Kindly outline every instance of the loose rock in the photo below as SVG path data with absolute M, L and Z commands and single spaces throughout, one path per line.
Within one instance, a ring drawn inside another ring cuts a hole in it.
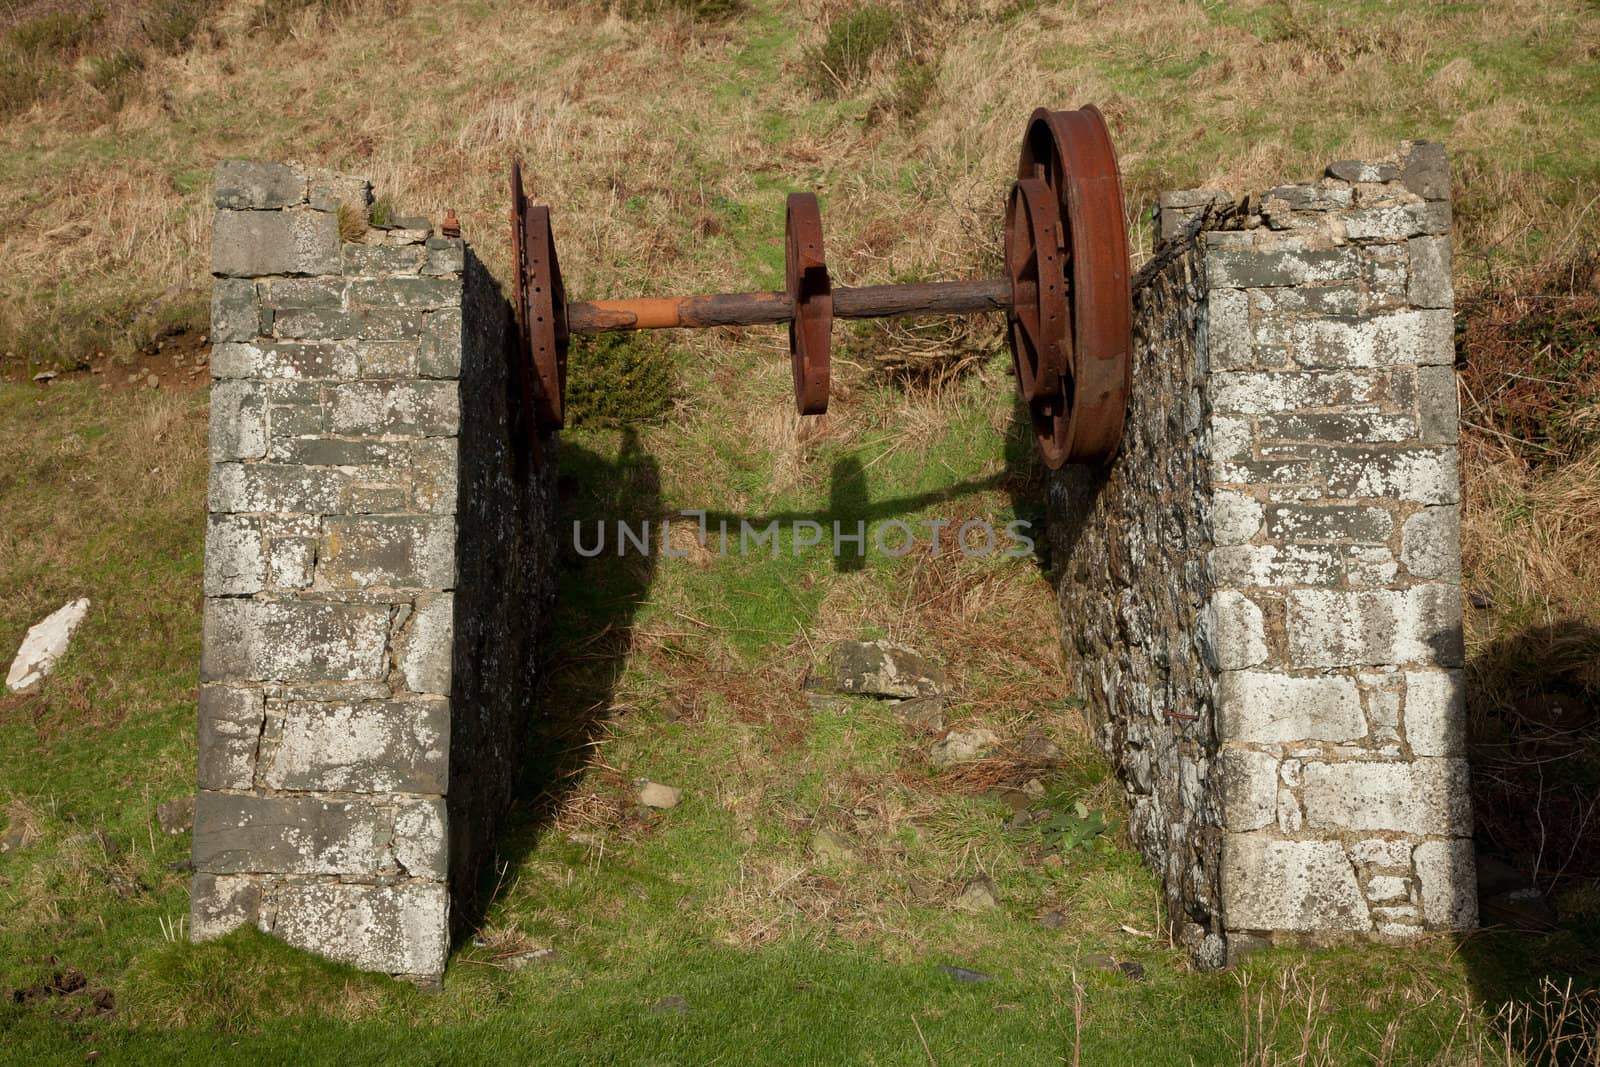
M 994 976 L 989 975 L 958 966 L 950 965 L 940 965 L 938 969 L 960 983 L 983 983 L 995 981 Z
M 937 765 L 948 765 L 985 758 L 991 753 L 999 741 L 998 735 L 984 728 L 951 730 L 944 739 L 931 746 L 930 760 Z
M 835 686 L 845 693 L 904 698 L 940 695 L 949 691 L 948 680 L 943 670 L 912 649 L 886 641 L 881 640 L 872 642 L 842 641 L 833 646 L 829 657 Z
M 991 880 L 986 877 L 981 877 L 968 882 L 955 902 L 958 907 L 970 910 L 987 910 L 998 906 L 999 902 L 998 892 Z
M 522 952 L 506 958 L 502 962 L 509 970 L 520 971 L 537 964 L 553 961 L 558 957 L 558 953 L 552 948 L 539 948 L 533 950 Z
M 938 733 L 944 731 L 944 720 L 942 712 L 946 699 L 942 696 L 936 695 L 905 700 L 893 705 L 894 714 L 904 725 L 918 733 Z
M 27 693 L 36 690 L 66 652 L 72 637 L 86 616 L 91 602 L 84 598 L 69 603 L 29 630 L 7 675 L 6 686 L 15 693 Z
M 686 1014 L 689 1010 L 690 1006 L 687 999 L 680 995 L 674 994 L 663 997 L 654 1003 L 651 1010 L 657 1014 Z
M 171 799 L 159 805 L 156 810 L 157 821 L 164 833 L 171 835 L 181 834 L 192 829 L 195 805 L 195 796 L 190 795 Z
M 858 861 L 858 855 L 846 837 L 830 829 L 820 829 L 812 836 L 811 849 L 814 857 L 825 864 L 852 865 Z
M 642 778 L 638 784 L 638 800 L 643 806 L 660 809 L 673 809 L 680 803 L 682 789 L 650 781 Z

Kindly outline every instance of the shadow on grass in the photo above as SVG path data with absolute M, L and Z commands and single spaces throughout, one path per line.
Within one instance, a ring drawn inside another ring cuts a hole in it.
M 1497 640 L 1470 657 L 1467 664 L 1468 742 L 1472 774 L 1481 930 L 1463 939 L 1462 949 L 1476 999 L 1491 1015 L 1509 1000 L 1542 1007 L 1512 1023 L 1537 1062 L 1596 1062 L 1586 1057 L 1600 1054 L 1600 1008 L 1592 994 L 1582 1003 L 1553 993 L 1551 986 L 1593 990 L 1600 981 L 1600 629 L 1578 621 L 1528 627 Z M 1542 1008 L 1553 997 L 1568 1008 Z
M 642 448 L 636 431 L 625 428 L 614 459 L 569 440 L 559 444 L 559 501 L 554 518 L 556 597 L 543 627 L 540 685 L 524 735 L 514 740 L 520 755 L 510 808 L 492 841 L 493 857 L 479 873 L 474 908 L 465 926 L 477 926 L 491 907 L 505 872 L 518 868 L 562 810 L 603 733 L 633 641 L 633 621 L 653 579 L 657 557 L 652 553 L 606 551 L 589 558 L 575 550 L 572 533 L 576 522 L 589 532 L 602 522 L 613 532 L 619 519 L 637 530 L 661 511 L 659 463 Z

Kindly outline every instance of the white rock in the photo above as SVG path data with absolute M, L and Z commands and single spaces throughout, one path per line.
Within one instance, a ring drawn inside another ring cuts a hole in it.
M 931 748 L 930 757 L 934 763 L 945 765 L 985 758 L 998 743 L 999 737 L 991 731 L 983 728 L 951 730 L 946 737 Z
M 681 800 L 682 789 L 646 780 L 639 782 L 638 796 L 639 802 L 646 807 L 665 809 L 675 808 Z
M 81 598 L 66 605 L 29 630 L 7 675 L 6 685 L 14 693 L 24 693 L 36 690 L 67 650 L 72 637 L 86 616 L 91 602 L 86 598 Z

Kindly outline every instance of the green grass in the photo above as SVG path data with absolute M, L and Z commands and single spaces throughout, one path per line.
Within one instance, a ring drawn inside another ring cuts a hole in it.
M 0 654 L 65 600 L 87 594 L 95 604 L 69 658 L 39 699 L 0 694 L 0 807 L 37 839 L 0 857 L 0 987 L 26 988 L 68 965 L 117 997 L 112 1017 L 81 1017 L 82 995 L 0 1007 L 0 1062 L 47 1062 L 364 1062 L 1265 1063 L 1297 1056 L 1306 1032 L 1331 1062 L 1371 1061 L 1394 1026 L 1394 1062 L 1479 1062 L 1500 1002 L 1533 995 L 1545 973 L 1595 982 L 1600 906 L 1574 892 L 1557 933 L 1435 940 L 1405 949 L 1272 950 L 1225 974 L 1196 974 L 1161 936 L 1157 880 L 1127 843 L 1119 792 L 1063 690 L 1046 559 L 836 561 L 821 548 L 769 558 L 563 559 L 550 711 L 589 723 L 600 754 L 547 806 L 537 794 L 571 763 L 535 744 L 487 914 L 452 957 L 442 993 L 425 995 L 244 932 L 205 947 L 182 942 L 188 839 L 154 829 L 154 806 L 192 788 L 205 469 L 203 397 L 101 393 L 91 379 L 62 379 L 48 389 L 0 383 Z M 265 12 L 242 31 L 181 21 L 121 52 L 102 40 L 27 45 L 77 95 L 0 133 L 0 182 L 24 225 L 0 323 L 7 366 L 72 365 L 102 349 L 136 359 L 162 331 L 202 315 L 209 169 L 216 156 L 293 157 L 390 176 L 380 213 L 457 207 L 473 242 L 501 268 L 505 162 L 520 153 L 539 199 L 551 203 L 573 298 L 782 286 L 784 194 L 819 189 L 837 283 L 949 278 L 986 271 L 1023 117 L 1039 102 L 1107 104 L 1135 209 L 1158 188 L 1307 179 L 1325 162 L 1410 136 L 1444 137 L 1457 163 L 1461 280 L 1558 248 L 1600 179 L 1600 72 L 1582 4 L 1494 19 L 1487 4 L 993 5 L 956 14 L 891 4 L 836 11 L 825 26 L 787 4 L 691 3 L 553 5 L 538 18 L 499 4 L 399 5 L 317 1 Z M 1041 517 L 1041 488 L 994 333 L 957 336 L 840 325 L 834 340 L 840 394 L 826 423 L 795 427 L 781 331 L 756 328 L 574 350 L 563 520 L 653 520 L 693 507 L 737 521 Z M 903 639 L 945 660 L 964 687 L 946 719 L 1014 732 L 1037 723 L 1063 750 L 1044 778 L 1050 812 L 1105 812 L 1112 827 L 1050 864 L 1043 832 L 1010 832 L 1005 804 L 928 766 L 927 745 L 871 700 L 812 707 L 799 684 L 836 637 Z M 683 787 L 684 804 L 667 814 L 634 809 L 630 782 L 643 776 Z M 994 880 L 1001 906 L 968 914 L 951 902 L 978 875 Z M 858 861 L 824 865 L 810 851 L 820 829 L 846 840 Z M 557 960 L 512 973 L 502 959 L 532 945 L 554 946 Z M 1501 624 L 1533 623 L 1548 605 L 1507 599 Z M 1142 981 L 1096 965 L 1092 953 L 1143 966 Z M 958 985 L 938 965 L 974 968 L 996 981 Z M 1516 508 L 1540 512 L 1539 487 L 1519 484 Z M 927 364 L 899 365 L 911 343 L 934 351 Z M 689 1002 L 684 1015 L 651 1010 L 674 994 Z M 807 84 L 823 62 L 848 77 Z M 127 91 L 115 122 L 102 99 Z

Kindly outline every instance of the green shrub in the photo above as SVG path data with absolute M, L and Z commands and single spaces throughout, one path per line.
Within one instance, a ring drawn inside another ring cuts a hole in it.
M 879 55 L 907 37 L 902 14 L 892 7 L 873 4 L 856 8 L 830 23 L 825 41 L 806 52 L 807 81 L 824 95 L 835 96 L 863 78 Z
M 615 427 L 659 420 L 670 407 L 677 386 L 672 352 L 653 337 L 637 333 L 574 337 L 569 355 L 566 400 L 568 426 Z

